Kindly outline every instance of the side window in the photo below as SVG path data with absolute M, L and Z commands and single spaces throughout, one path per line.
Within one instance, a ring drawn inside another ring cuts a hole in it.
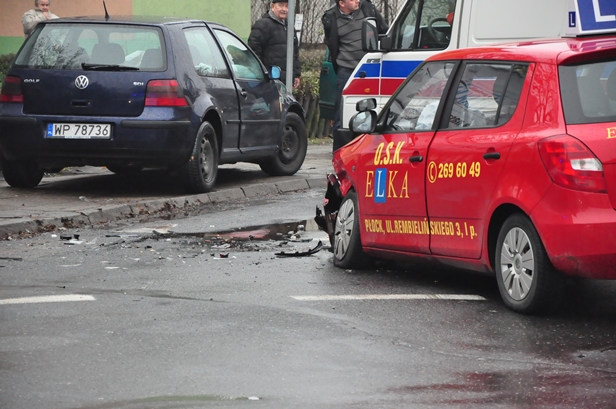
M 463 67 L 460 75 L 453 87 L 455 93 L 449 113 L 444 117 L 448 118 L 447 128 L 467 128 L 490 127 L 503 124 L 509 120 L 513 114 L 518 103 L 527 70 L 527 65 L 475 63 L 467 63 Z
M 184 34 L 187 41 L 195 70 L 201 76 L 209 77 L 230 78 L 230 74 L 226 65 L 224 58 L 213 37 L 207 28 L 203 27 L 184 29 Z
M 231 64 L 235 77 L 243 79 L 255 79 L 261 81 L 265 79 L 264 73 L 260 63 L 258 60 L 247 47 L 247 46 L 236 37 L 225 31 L 219 30 L 215 30 L 216 36 L 218 37 L 227 57 Z
M 406 50 L 414 48 L 413 46 L 414 36 L 416 30 L 418 11 L 420 1 L 413 2 L 409 2 L 403 13 L 407 13 L 405 17 L 400 19 L 400 23 L 396 28 L 394 35 L 394 49 L 401 50 Z
M 408 82 L 404 84 L 392 98 L 385 117 L 385 132 L 406 132 L 420 130 L 428 130 L 432 129 L 437 110 L 441 100 L 449 78 L 454 67 L 454 62 L 434 62 L 425 64 L 415 72 Z
M 406 50 L 419 49 L 423 50 L 436 49 L 444 49 L 449 45 L 451 37 L 453 18 L 456 0 L 417 0 L 408 2 L 406 8 L 402 11 L 404 17 L 398 20 L 400 23 L 394 30 L 393 48 L 397 50 Z M 417 42 L 415 42 L 415 35 L 417 31 Z

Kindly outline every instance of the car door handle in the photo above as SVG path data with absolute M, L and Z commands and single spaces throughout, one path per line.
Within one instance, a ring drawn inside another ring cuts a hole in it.
M 423 160 L 423 156 L 419 155 L 415 155 L 417 156 L 411 156 L 409 159 L 409 161 L 413 163 L 416 162 L 422 162 Z
M 240 95 L 245 98 L 248 96 L 247 90 L 246 92 L 243 88 L 240 92 Z
M 499 152 L 490 152 L 492 153 L 487 153 L 483 155 L 483 158 L 487 160 L 492 159 L 500 159 L 501 156 Z

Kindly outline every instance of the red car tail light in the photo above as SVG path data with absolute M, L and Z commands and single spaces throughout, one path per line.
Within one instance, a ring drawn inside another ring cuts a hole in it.
M 590 192 L 603 193 L 607 193 L 607 184 L 604 175 L 602 163 L 598 159 L 582 142 L 568 135 L 559 135 L 538 141 L 539 152 L 544 165 L 553 182 L 558 185 L 566 188 Z
M 177 81 L 178 80 L 152 80 L 148 82 L 146 91 L 145 104 L 146 106 L 167 107 L 179 107 L 188 106 L 188 103 Z
M 11 76 L 6 76 L 2 84 L 2 88 L 0 96 L 0 102 L 19 103 L 23 103 L 23 97 L 21 84 L 21 80 L 19 77 Z

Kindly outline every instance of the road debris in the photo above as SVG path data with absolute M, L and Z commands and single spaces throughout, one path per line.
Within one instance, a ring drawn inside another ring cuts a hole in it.
M 275 253 L 276 256 L 283 257 L 302 257 L 309 256 L 318 252 L 323 248 L 323 244 L 321 240 L 319 240 L 317 245 L 313 248 L 306 251 L 300 252 L 301 251 L 296 251 L 292 253 L 286 252 L 281 252 Z

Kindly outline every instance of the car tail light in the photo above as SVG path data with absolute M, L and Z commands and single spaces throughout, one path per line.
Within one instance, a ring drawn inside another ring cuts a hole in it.
M 21 84 L 21 80 L 19 77 L 11 76 L 6 76 L 2 84 L 2 88 L 0 96 L 0 102 L 23 103 L 23 97 Z
M 145 106 L 169 107 L 177 107 L 188 106 L 188 103 L 177 81 L 178 80 L 152 80 L 148 82 L 146 91 Z
M 558 185 L 566 188 L 590 192 L 607 193 L 607 184 L 604 175 L 602 163 L 598 159 L 582 142 L 568 135 L 560 135 L 540 140 L 538 144 L 540 155 L 544 165 L 553 182 Z

